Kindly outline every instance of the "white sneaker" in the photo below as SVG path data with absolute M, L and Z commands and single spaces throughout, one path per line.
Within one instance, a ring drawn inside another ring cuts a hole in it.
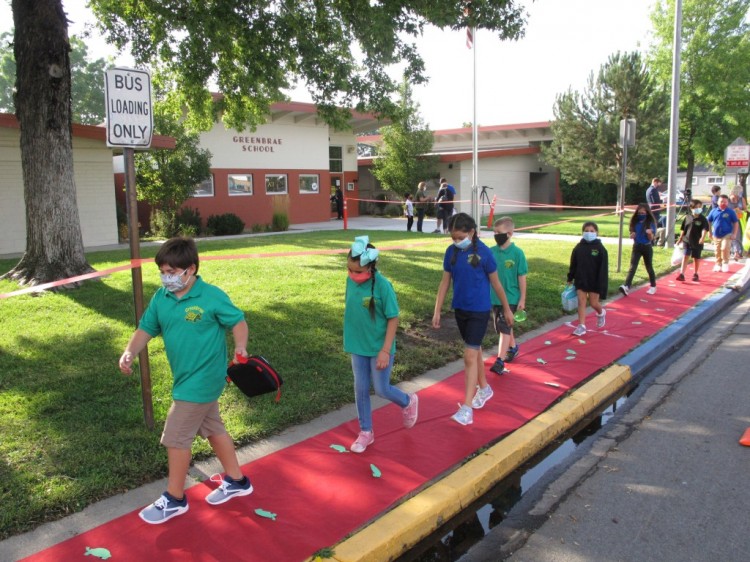
M 459 409 L 452 417 L 453 420 L 464 426 L 469 425 L 473 423 L 473 409 L 465 405 L 460 405 Z
M 483 389 L 478 386 L 476 393 L 472 401 L 472 408 L 478 409 L 482 408 L 485 404 L 494 394 L 492 388 L 488 385 Z
M 572 334 L 576 336 L 581 336 L 586 334 L 587 330 L 585 325 L 581 324 L 579 324 L 575 329 Z
M 656 293 L 657 292 L 657 288 L 656 286 L 652 286 L 647 290 L 647 294 L 652 295 Z
M 721 266 L 719 266 L 718 264 L 714 266 L 712 270 L 714 272 L 720 272 L 721 270 Z
M 728 264 L 723 264 L 721 267 L 721 272 L 722 272 L 726 273 L 730 271 L 729 270 Z
M 621 285 L 619 288 L 619 292 L 621 292 L 624 296 L 628 296 L 629 294 L 629 288 L 625 285 Z
M 600 329 L 604 327 L 606 322 L 606 309 L 602 308 L 602 310 L 601 315 L 597 314 L 596 313 L 597 323 L 597 328 Z

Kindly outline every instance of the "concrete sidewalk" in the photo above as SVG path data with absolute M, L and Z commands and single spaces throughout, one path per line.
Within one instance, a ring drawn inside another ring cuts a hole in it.
M 680 562 L 688 560 L 736 562 L 748 560 L 747 507 L 750 503 L 750 487 L 745 485 L 750 461 L 750 448 L 739 445 L 738 440 L 750 423 L 750 379 L 747 375 L 750 357 L 750 302 L 741 299 L 720 318 L 703 324 L 699 319 L 683 348 L 660 363 L 606 425 L 565 463 L 529 490 L 504 520 L 471 550 L 460 561 L 495 561 L 505 559 L 521 562 L 651 561 Z

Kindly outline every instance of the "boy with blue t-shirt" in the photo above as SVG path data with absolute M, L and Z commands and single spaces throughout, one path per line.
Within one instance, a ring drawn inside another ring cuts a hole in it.
M 189 510 L 183 488 L 192 457 L 191 447 L 196 435 L 207 438 L 226 474 L 223 479 L 217 474 L 210 478 L 220 485 L 205 497 L 209 504 L 218 505 L 238 496 L 249 495 L 254 490 L 248 478 L 241 472 L 233 441 L 226 431 L 219 412 L 218 399 L 224 390 L 227 365 L 226 330 L 232 330 L 235 346 L 235 355 L 247 356 L 248 327 L 243 314 L 219 288 L 204 282 L 197 274 L 199 266 L 197 247 L 191 238 L 171 238 L 162 245 L 154 259 L 160 271 L 163 286 L 155 293 L 119 361 L 121 372 L 131 374 L 133 361 L 153 337 L 161 335 L 173 377 L 172 404 L 168 413 L 160 443 L 167 448 L 169 469 L 167 490 L 152 504 L 140 511 L 139 516 L 148 524 L 160 524 Z
M 710 211 L 707 218 L 708 220 L 715 246 L 716 264 L 712 271 L 716 272 L 720 271 L 725 272 L 729 271 L 730 250 L 732 241 L 736 240 L 739 229 L 739 221 L 734 211 L 728 207 L 729 200 L 728 196 L 723 194 L 718 196 L 718 206 Z
M 512 238 L 514 230 L 514 223 L 511 217 L 505 216 L 494 222 L 494 236 L 496 245 L 489 248 L 496 262 L 499 279 L 503 287 L 512 312 L 524 311 L 526 306 L 526 278 L 528 271 L 528 267 L 524 252 L 512 242 Z M 495 330 L 499 334 L 498 355 L 494 364 L 489 369 L 500 376 L 507 371 L 505 363 L 512 362 L 519 352 L 519 347 L 515 340 L 512 327 L 507 324 L 504 317 L 502 304 L 494 291 L 490 292 Z

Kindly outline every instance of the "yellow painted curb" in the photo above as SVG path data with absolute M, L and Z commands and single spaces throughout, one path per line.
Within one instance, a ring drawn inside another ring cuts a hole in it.
M 559 402 L 453 472 L 382 516 L 371 524 L 335 546 L 333 559 L 342 562 L 380 562 L 397 558 L 488 491 L 495 485 L 623 389 L 632 380 L 628 366 L 613 365 L 565 397 Z

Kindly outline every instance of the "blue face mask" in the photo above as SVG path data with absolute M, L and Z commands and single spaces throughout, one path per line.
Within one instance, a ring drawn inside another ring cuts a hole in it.
M 465 250 L 469 248 L 472 242 L 471 238 L 467 236 L 467 237 L 459 241 L 454 241 L 454 245 L 459 249 L 461 250 Z
M 597 238 L 597 233 L 595 232 L 591 232 L 587 231 L 582 233 L 583 239 L 587 242 L 592 242 L 596 240 Z
M 646 215 L 644 214 L 640 214 L 638 215 L 637 216 L 637 220 L 638 222 L 642 222 L 645 221 L 646 217 Z
M 702 213 L 702 208 L 695 208 L 693 209 L 692 210 L 692 214 L 695 216 L 701 215 Z

